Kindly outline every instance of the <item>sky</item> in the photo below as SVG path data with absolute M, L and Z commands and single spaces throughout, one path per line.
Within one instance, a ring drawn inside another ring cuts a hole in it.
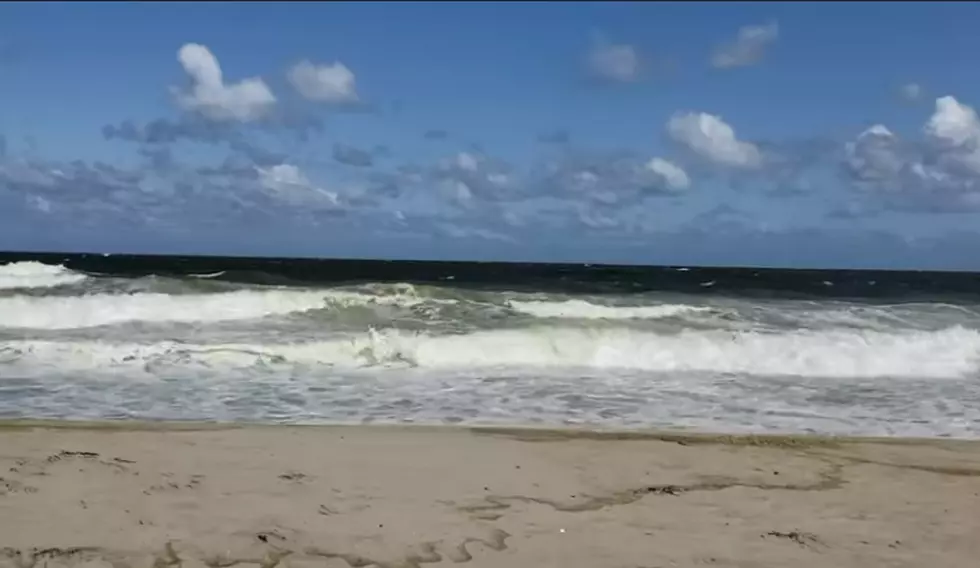
M 147 253 L 595 262 L 655 264 L 980 270 L 980 77 L 977 3 L 488 3 L 287 3 L 23 3 L 0 3 L 0 249 Z

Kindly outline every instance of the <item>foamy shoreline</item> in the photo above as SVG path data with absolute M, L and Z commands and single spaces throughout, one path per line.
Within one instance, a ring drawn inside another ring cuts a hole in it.
M 464 562 L 480 567 L 626 568 L 667 565 L 843 567 L 887 566 L 969 566 L 980 553 L 980 441 L 737 435 L 513 427 L 395 426 L 291 426 L 155 422 L 74 422 L 17 420 L 0 422 L 0 568 L 22 568 L 44 565 L 102 567 L 255 565 L 262 568 L 447 566 Z

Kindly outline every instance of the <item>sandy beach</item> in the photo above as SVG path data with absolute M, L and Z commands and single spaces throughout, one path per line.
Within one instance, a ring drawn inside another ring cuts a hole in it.
M 363 426 L 343 427 L 223 427 L 190 425 L 23 423 L 0 427 L 0 567 L 79 566 L 94 568 L 224 568 L 238 564 L 260 568 L 471 566 L 480 567 L 645 568 L 679 566 L 787 567 L 969 567 L 980 555 L 980 443 L 943 440 L 881 440 L 606 433 L 576 431 Z

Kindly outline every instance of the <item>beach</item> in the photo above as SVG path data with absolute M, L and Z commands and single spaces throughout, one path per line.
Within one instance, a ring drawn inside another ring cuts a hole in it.
M 238 564 L 260 568 L 471 566 L 480 567 L 645 568 L 669 566 L 796 567 L 941 566 L 950 568 L 972 566 L 980 553 L 980 444 L 972 441 L 771 436 L 737 436 L 644 432 L 404 426 L 230 426 L 188 423 L 13 421 L 0 427 L 0 567 L 83 566 L 91 568 L 229 567 Z

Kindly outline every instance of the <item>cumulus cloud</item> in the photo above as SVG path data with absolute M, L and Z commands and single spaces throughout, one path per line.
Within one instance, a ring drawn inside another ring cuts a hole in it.
M 934 112 L 923 129 L 925 134 L 944 145 L 951 147 L 960 147 L 968 145 L 975 145 L 980 135 L 980 122 L 974 109 L 968 105 L 962 104 L 950 95 L 936 99 Z
M 673 190 L 681 190 L 688 189 L 691 184 L 689 176 L 682 168 L 667 160 L 656 157 L 647 162 L 646 168 L 661 178 L 666 188 Z
M 388 206 L 404 207 L 406 200 L 418 204 L 424 202 L 419 214 L 424 210 L 430 213 L 440 209 L 458 213 L 461 208 L 474 215 L 487 215 L 502 203 L 519 201 L 531 187 L 523 173 L 515 170 L 505 161 L 474 150 L 458 152 L 429 165 L 409 163 L 398 165 L 391 170 L 376 169 L 365 173 L 366 189 L 375 200 L 375 204 L 384 202 Z
M 294 205 L 327 206 L 336 206 L 340 202 L 337 193 L 324 190 L 314 185 L 297 166 L 290 164 L 281 164 L 266 168 L 257 168 L 258 180 L 262 187 L 268 191 L 270 195 L 277 199 Z
M 662 158 L 645 159 L 631 153 L 582 151 L 570 148 L 567 153 L 547 161 L 533 169 L 525 179 L 523 197 L 533 199 L 545 196 L 561 199 L 570 199 L 593 207 L 598 205 L 609 206 L 634 204 L 643 198 L 675 195 L 679 191 L 690 187 L 691 181 L 687 173 L 679 166 Z
M 874 189 L 873 197 L 880 200 L 880 207 L 910 211 L 955 212 L 980 210 L 980 121 L 974 109 L 950 96 L 936 98 L 934 111 L 922 129 L 924 140 L 918 142 L 903 140 L 883 125 L 875 125 L 863 132 L 853 141 L 845 145 L 843 170 L 858 189 Z
M 667 133 L 675 141 L 683 145 L 698 155 L 712 162 L 725 166 L 750 169 L 759 167 L 762 163 L 762 154 L 756 145 L 738 139 L 733 128 L 717 116 L 702 112 L 677 113 L 670 118 L 667 124 Z
M 509 166 L 503 161 L 492 159 L 482 154 L 463 151 L 456 154 L 450 158 L 444 159 L 434 168 L 403 168 L 402 173 L 402 181 L 407 184 L 424 185 L 439 184 L 447 195 L 457 204 L 469 202 L 476 198 L 488 201 L 500 201 L 515 198 L 520 188 L 511 175 Z
M 640 57 L 635 47 L 627 44 L 618 44 L 612 43 L 602 36 L 596 36 L 593 40 L 593 44 L 585 59 L 586 68 L 591 77 L 600 80 L 612 82 L 627 83 L 637 80 L 640 73 Z
M 758 63 L 762 60 L 768 47 L 775 42 L 779 35 L 779 27 L 777 21 L 762 25 L 748 25 L 740 28 L 734 41 L 719 46 L 713 53 L 711 59 L 712 66 L 718 68 L 730 68 L 748 66 Z
M 220 65 L 217 59 L 206 46 L 188 42 L 178 50 L 178 59 L 191 81 L 190 91 L 174 90 L 177 103 L 186 110 L 198 113 L 212 120 L 248 122 L 264 117 L 276 101 L 275 96 L 261 78 L 247 78 L 235 83 L 225 83 Z
M 359 102 L 360 98 L 357 91 L 355 74 L 346 66 L 339 61 L 328 64 L 317 65 L 308 60 L 302 60 L 287 71 L 287 79 L 300 95 L 311 101 L 328 104 L 347 104 Z
M 945 152 L 944 159 L 951 166 L 964 168 L 975 174 L 980 174 L 980 120 L 972 107 L 961 103 L 951 96 L 946 96 L 936 99 L 934 112 L 924 127 L 924 134 Z
M 905 167 L 905 161 L 901 153 L 897 137 L 884 125 L 877 124 L 864 131 L 852 142 L 847 143 L 845 147 L 845 168 L 855 181 L 864 182 L 886 182 L 895 180 L 902 172 Z

